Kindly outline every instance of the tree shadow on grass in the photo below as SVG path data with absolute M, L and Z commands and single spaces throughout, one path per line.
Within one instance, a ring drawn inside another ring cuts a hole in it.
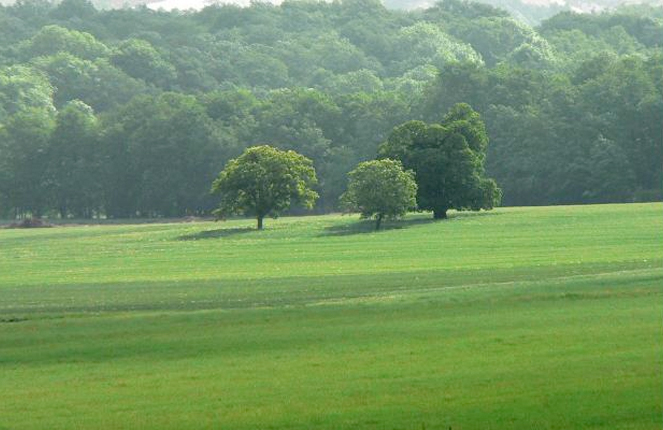
M 380 231 L 375 229 L 376 224 L 375 220 L 362 220 L 351 223 L 326 227 L 324 232 L 319 235 L 321 236 L 344 236 L 369 233 L 377 233 L 390 230 L 395 230 L 407 228 L 415 225 L 426 224 L 436 221 L 431 218 L 417 218 L 413 219 L 388 221 L 383 221 Z
M 449 214 L 448 218 L 444 219 L 435 219 L 430 215 L 424 215 L 418 214 L 416 218 L 402 220 L 384 221 L 379 231 L 375 230 L 375 219 L 365 220 L 361 220 L 357 222 L 339 225 L 335 225 L 325 228 L 325 231 L 319 236 L 345 236 L 359 234 L 371 233 L 409 228 L 413 226 L 439 222 L 443 223 L 461 220 L 476 217 L 491 216 L 500 214 L 493 211 L 482 211 L 478 212 L 464 211 L 460 212 L 454 211 Z
M 236 235 L 246 233 L 258 231 L 255 228 L 243 227 L 241 228 L 231 228 L 221 229 L 207 230 L 189 234 L 184 235 L 177 237 L 177 240 L 182 241 L 190 241 L 210 239 L 217 239 Z

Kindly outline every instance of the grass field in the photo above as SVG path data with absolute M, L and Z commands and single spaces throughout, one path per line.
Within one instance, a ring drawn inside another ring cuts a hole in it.
M 0 429 L 641 429 L 663 428 L 663 203 L 566 207 L 506 208 L 486 213 L 452 213 L 449 221 L 435 222 L 416 214 L 377 233 L 355 217 L 327 216 L 267 220 L 265 232 L 252 231 L 253 222 L 85 226 L 27 230 L 0 230 Z

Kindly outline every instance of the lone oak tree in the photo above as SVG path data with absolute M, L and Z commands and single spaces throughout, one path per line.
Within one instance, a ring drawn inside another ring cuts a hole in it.
M 479 114 L 466 104 L 456 104 L 448 113 L 441 124 L 429 124 L 419 121 L 409 121 L 395 128 L 386 142 L 380 145 L 379 156 L 401 160 L 405 168 L 414 170 L 418 187 L 417 200 L 420 209 L 433 211 L 435 219 L 446 218 L 448 209 L 465 210 L 491 209 L 501 200 L 501 191 L 493 180 L 485 176 L 484 164 L 488 140 L 484 124 Z
M 212 186 L 212 193 L 221 194 L 221 202 L 215 214 L 220 218 L 233 214 L 255 215 L 257 222 L 257 229 L 262 230 L 264 217 L 269 215 L 275 217 L 292 204 L 300 204 L 307 208 L 312 208 L 318 194 L 310 188 L 318 182 L 311 160 L 293 151 L 283 151 L 266 145 L 248 148 L 240 157 L 229 161 Z
M 413 171 L 404 171 L 400 161 L 387 159 L 361 162 L 356 168 L 348 174 L 349 181 L 347 190 L 341 197 L 341 204 L 347 209 L 354 212 L 359 212 L 363 218 L 376 218 L 376 230 L 380 229 L 381 223 L 384 218 L 398 218 L 406 214 L 407 210 L 416 208 L 416 198 L 417 188 Z

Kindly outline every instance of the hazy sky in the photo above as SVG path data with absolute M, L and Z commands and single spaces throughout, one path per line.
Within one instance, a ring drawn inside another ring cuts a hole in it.
M 213 3 L 230 3 L 248 7 L 250 0 L 228 0 L 224 1 L 206 0 L 162 0 L 148 4 L 148 8 L 157 9 L 162 8 L 166 10 L 178 9 L 182 10 L 191 9 L 199 9 Z M 433 4 L 436 0 L 411 0 L 405 1 L 387 0 L 383 2 L 388 6 L 401 6 L 406 5 L 409 7 L 425 7 Z M 280 4 L 283 0 L 262 0 L 274 4 Z
M 215 3 L 214 1 L 206 0 L 162 0 L 154 3 L 149 3 L 148 7 L 152 9 L 158 9 L 162 8 L 166 10 L 178 9 L 182 10 L 191 9 L 200 9 L 210 4 Z M 248 6 L 251 0 L 236 0 L 234 1 L 221 2 L 224 3 L 232 3 L 244 6 Z M 270 0 L 268 2 L 277 4 L 282 2 L 279 0 Z

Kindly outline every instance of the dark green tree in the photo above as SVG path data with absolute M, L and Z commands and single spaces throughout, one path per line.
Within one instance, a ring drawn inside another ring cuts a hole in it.
M 468 104 L 458 104 L 449 111 L 441 124 L 429 124 L 419 121 L 410 121 L 396 128 L 381 146 L 379 152 L 381 157 L 401 160 L 405 168 L 414 170 L 418 186 L 417 201 L 420 209 L 433 211 L 435 219 L 446 218 L 448 209 L 465 210 L 491 209 L 500 202 L 501 192 L 494 181 L 486 177 L 484 167 L 488 139 L 482 119 Z
M 293 151 L 282 151 L 270 146 L 265 145 L 249 148 L 239 157 L 230 161 L 212 184 L 212 192 L 221 194 L 221 202 L 215 213 L 220 218 L 233 214 L 254 215 L 257 221 L 257 229 L 262 230 L 264 216 L 277 216 L 293 204 L 300 204 L 311 210 L 318 195 L 312 188 L 317 182 L 315 171 L 311 160 Z
M 130 39 L 121 43 L 113 52 L 110 57 L 111 63 L 122 70 L 130 76 L 137 79 L 141 79 L 148 83 L 153 84 L 168 89 L 176 77 L 176 73 L 175 69 L 148 41 L 139 39 Z
M 53 112 L 42 108 L 28 108 L 17 113 L 8 118 L 3 127 L 0 128 L 0 171 L 4 177 L 0 179 L 0 194 L 5 196 L 5 206 L 13 211 L 12 217 L 21 217 L 27 215 L 39 217 L 46 207 L 46 199 L 47 195 L 44 185 L 47 158 L 50 136 L 54 127 Z
M 105 117 L 104 150 L 107 161 L 104 166 L 107 204 L 109 215 L 116 217 L 129 216 L 163 216 L 172 217 L 207 212 L 213 208 L 212 198 L 209 194 L 209 184 L 218 173 L 218 165 L 230 157 L 225 152 L 226 137 L 217 135 L 214 125 L 202 106 L 195 97 L 174 93 L 164 93 L 159 96 L 139 96 L 114 115 Z
M 72 20 L 76 19 L 83 20 L 91 20 L 97 12 L 93 4 L 88 0 L 62 0 L 51 13 L 52 16 L 60 20 Z
M 99 127 L 97 119 L 89 106 L 79 101 L 71 101 L 57 115 L 55 128 L 51 136 L 51 141 L 48 154 L 49 165 L 47 174 L 48 188 L 52 194 L 53 203 L 62 218 L 71 215 L 82 218 L 90 218 L 94 215 L 99 213 L 102 205 L 101 193 L 102 187 L 100 174 Z

